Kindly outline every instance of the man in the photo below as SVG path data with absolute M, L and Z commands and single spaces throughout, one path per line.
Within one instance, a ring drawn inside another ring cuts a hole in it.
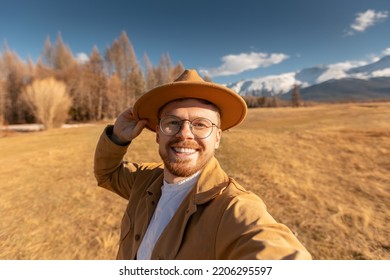
M 96 149 L 94 170 L 98 185 L 116 193 L 129 201 L 128 205 L 122 220 L 118 259 L 290 259 L 311 259 L 310 255 L 287 227 L 278 223 L 271 217 L 262 201 L 259 197 L 243 188 L 223 171 L 214 155 L 214 151 L 219 147 L 222 131 L 233 127 L 242 122 L 248 110 L 243 99 L 233 91 L 223 86 L 203 81 L 195 70 L 186 70 L 176 81 L 153 89 L 142 96 L 134 105 L 134 109 L 128 109 L 119 116 L 113 126 L 108 126 L 100 139 Z M 141 164 L 124 162 L 123 158 L 130 144 L 142 131 L 144 127 L 155 132 L 162 164 Z

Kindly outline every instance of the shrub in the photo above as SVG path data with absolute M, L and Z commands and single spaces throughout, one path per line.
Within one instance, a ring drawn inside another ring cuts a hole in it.
M 48 128 L 59 127 L 64 124 L 68 117 L 68 113 L 72 104 L 72 100 L 67 91 L 66 84 L 51 77 L 40 80 L 36 80 L 30 85 L 26 89 L 24 93 L 24 97 L 37 121 L 41 122 L 47 130 Z

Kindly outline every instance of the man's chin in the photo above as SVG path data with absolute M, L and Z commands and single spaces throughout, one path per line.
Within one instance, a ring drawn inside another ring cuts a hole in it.
M 201 169 L 199 166 L 187 164 L 183 162 L 176 162 L 174 163 L 165 163 L 165 166 L 172 175 L 179 177 L 189 177 L 197 172 Z

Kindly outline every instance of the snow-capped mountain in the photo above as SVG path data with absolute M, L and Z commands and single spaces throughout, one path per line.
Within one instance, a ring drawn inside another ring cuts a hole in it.
M 343 82 L 348 83 L 348 88 L 352 87 L 351 80 L 359 81 L 360 79 L 365 84 L 369 84 L 372 82 L 371 88 L 376 85 L 375 78 L 383 78 L 390 81 L 390 55 L 383 57 L 379 60 L 373 63 L 362 65 L 357 63 L 354 65 L 348 62 L 329 65 L 325 65 L 302 69 L 303 70 L 273 76 L 269 76 L 246 80 L 226 85 L 230 88 L 234 90 L 243 96 L 251 95 L 258 96 L 264 96 L 283 95 L 292 91 L 294 85 L 299 84 L 301 89 L 305 89 L 305 93 L 309 91 L 312 86 L 318 89 L 320 84 L 324 92 L 327 85 L 332 85 L 332 90 L 336 91 L 336 93 L 341 94 L 344 87 Z M 385 92 L 388 98 L 390 98 L 390 93 Z M 383 92 L 383 86 L 380 90 Z M 336 80 L 337 83 L 331 82 Z

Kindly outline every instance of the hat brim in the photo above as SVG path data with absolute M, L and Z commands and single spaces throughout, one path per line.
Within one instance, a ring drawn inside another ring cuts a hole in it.
M 161 107 L 174 100 L 186 98 L 193 98 L 206 100 L 212 103 L 219 108 L 221 117 L 221 129 L 226 130 L 240 124 L 244 119 L 247 113 L 247 107 L 245 102 L 241 96 L 224 86 L 208 82 L 181 82 L 178 81 L 160 86 L 153 89 L 141 96 L 136 102 L 133 107 L 133 115 L 137 120 L 144 119 L 148 120 L 147 128 L 155 132 L 159 121 L 158 113 Z

